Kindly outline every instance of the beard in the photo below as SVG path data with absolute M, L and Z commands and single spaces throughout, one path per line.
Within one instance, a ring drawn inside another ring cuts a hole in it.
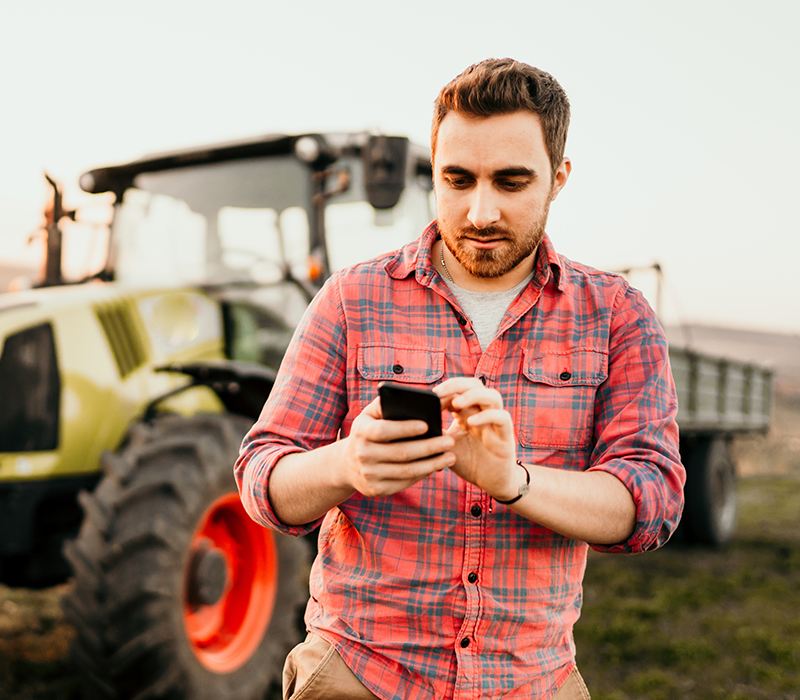
M 549 201 L 524 230 L 512 230 L 505 227 L 497 226 L 478 229 L 473 226 L 465 226 L 458 230 L 453 230 L 443 222 L 439 222 L 439 232 L 443 242 L 454 257 L 469 273 L 475 277 L 488 279 L 501 277 L 511 271 L 536 251 L 544 235 L 549 209 Z M 493 249 L 475 249 L 466 242 L 466 238 L 481 240 L 504 238 L 503 244 Z

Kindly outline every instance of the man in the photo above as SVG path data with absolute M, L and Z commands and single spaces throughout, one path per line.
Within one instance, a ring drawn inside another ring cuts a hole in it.
M 640 552 L 663 545 L 679 521 L 685 474 L 678 455 L 675 396 L 664 337 L 647 302 L 620 277 L 581 266 L 558 255 L 544 231 L 549 207 L 569 179 L 571 163 L 564 155 L 570 108 L 561 86 L 547 73 L 507 58 L 472 65 L 442 90 L 435 105 L 432 146 L 438 219 L 417 240 L 399 251 L 335 274 L 313 301 L 292 342 L 263 415 L 245 439 L 236 472 L 243 503 L 253 519 L 281 531 L 300 536 L 322 523 L 306 618 L 310 637 L 290 654 L 285 671 L 285 697 L 319 698 L 588 698 L 588 692 L 576 669 L 572 627 L 578 617 L 588 544 L 599 551 Z M 450 422 L 442 437 L 396 442 L 426 432 L 422 421 L 383 421 L 375 387 L 384 379 L 434 389 Z

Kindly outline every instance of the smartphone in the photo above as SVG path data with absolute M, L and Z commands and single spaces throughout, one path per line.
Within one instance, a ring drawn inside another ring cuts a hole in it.
M 381 382 L 378 387 L 383 417 L 390 420 L 407 420 L 416 419 L 425 421 L 428 426 L 427 432 L 420 436 L 406 439 L 423 439 L 442 435 L 441 405 L 439 397 L 433 392 L 428 390 L 410 387 L 392 382 Z

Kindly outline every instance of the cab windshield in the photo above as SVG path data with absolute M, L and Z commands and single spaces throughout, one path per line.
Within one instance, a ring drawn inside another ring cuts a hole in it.
M 112 261 L 117 281 L 149 284 L 227 284 L 241 282 L 270 283 L 285 278 L 287 271 L 300 280 L 309 280 L 310 228 L 314 215 L 311 169 L 290 155 L 264 157 L 138 174 L 117 205 L 112 228 Z M 325 198 L 325 225 L 328 262 L 330 272 L 394 249 L 417 237 L 431 218 L 429 188 L 422 183 L 410 182 L 397 205 L 389 210 L 376 210 L 367 202 L 360 159 L 345 156 L 334 164 L 325 184 L 325 192 L 338 192 Z M 347 172 L 348 186 L 340 192 L 338 173 Z
M 279 279 L 285 264 L 306 276 L 311 208 L 310 175 L 309 169 L 291 156 L 242 160 L 139 174 L 134 181 L 134 186 L 126 190 L 115 214 L 112 232 L 115 275 L 119 281 L 150 283 L 192 283 L 221 284 L 242 281 L 266 282 Z

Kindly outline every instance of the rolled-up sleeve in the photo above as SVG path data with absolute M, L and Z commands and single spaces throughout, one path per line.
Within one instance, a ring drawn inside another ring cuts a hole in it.
M 254 520 L 270 528 L 295 536 L 306 534 L 318 526 L 321 520 L 298 526 L 287 526 L 278 519 L 268 497 L 270 476 L 277 462 L 288 454 L 311 450 L 336 440 L 347 405 L 345 390 L 346 374 L 345 325 L 335 277 L 332 277 L 312 301 L 296 331 L 284 357 L 275 384 L 258 420 L 244 438 L 234 472 L 243 507 Z
M 680 458 L 678 428 L 676 423 L 677 399 L 670 366 L 667 342 L 650 306 L 638 291 L 627 287 L 620 291 L 615 304 L 609 344 L 609 371 L 607 380 L 600 386 L 595 405 L 594 446 L 589 469 L 605 471 L 617 477 L 631 492 L 636 508 L 636 524 L 631 537 L 625 542 L 615 545 L 591 545 L 597 551 L 637 553 L 658 548 L 668 540 L 678 525 L 684 505 L 683 491 L 686 475 Z

